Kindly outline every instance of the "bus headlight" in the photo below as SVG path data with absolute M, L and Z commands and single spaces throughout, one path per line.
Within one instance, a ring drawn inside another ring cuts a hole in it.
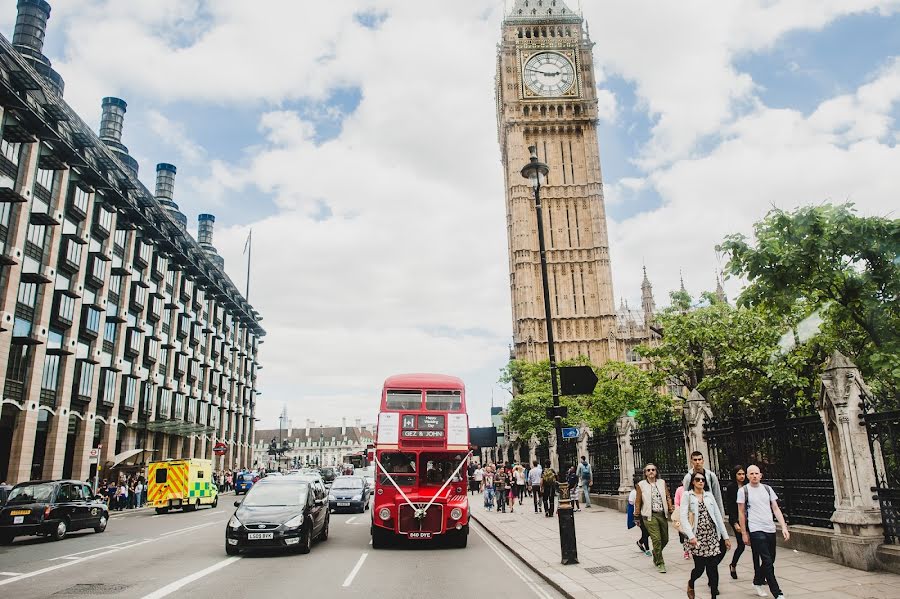
M 391 512 L 389 508 L 385 507 L 384 507 L 379 510 L 379 517 L 384 521 L 388 521 L 391 517 Z
M 453 508 L 450 513 L 451 518 L 454 520 L 459 520 L 461 519 L 463 514 L 461 509 L 459 508 Z

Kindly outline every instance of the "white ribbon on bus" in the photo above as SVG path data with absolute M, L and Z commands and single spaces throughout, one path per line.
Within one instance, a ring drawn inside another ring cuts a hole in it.
M 464 459 L 460 463 L 448 479 L 444 483 L 427 504 L 423 508 L 419 508 L 411 501 L 386 470 L 376 456 L 374 458 L 375 462 L 391 483 L 400 494 L 409 506 L 414 510 L 414 514 L 417 519 L 424 518 L 428 510 L 437 498 L 446 488 L 457 475 L 470 456 L 472 455 L 472 451 L 469 451 Z

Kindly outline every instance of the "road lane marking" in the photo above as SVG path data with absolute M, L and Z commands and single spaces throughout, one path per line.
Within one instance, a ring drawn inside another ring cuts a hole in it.
M 20 576 L 21 574 L 22 573 L 6 572 L 0 572 L 0 576 Z
M 352 583 L 355 577 L 361 568 L 367 557 L 369 553 L 363 553 L 360 557 L 356 564 L 347 577 L 344 582 L 342 586 L 345 587 L 349 587 Z
M 159 599 L 167 596 L 190 583 L 227 566 L 241 559 L 241 556 L 233 556 L 195 573 L 177 580 L 154 592 L 144 596 L 142 599 Z
M 103 556 L 149 543 L 155 542 L 162 539 L 167 539 L 186 532 L 192 532 L 197 529 L 217 523 L 215 522 L 211 522 L 200 525 L 170 532 L 155 538 L 139 541 L 126 545 L 120 545 L 108 546 L 109 550 L 61 562 L 61 563 L 34 571 L 17 575 L 0 581 L 1 586 L 57 570 L 63 568 L 77 564 Z
M 542 599 L 554 599 L 546 591 L 536 584 L 534 580 L 497 547 L 488 537 L 475 526 L 470 526 L 471 530 L 475 531 L 495 554 L 538 596 Z
M 48 561 L 53 561 L 67 559 L 72 559 L 84 554 L 111 548 L 120 548 L 120 547 L 134 542 L 134 539 L 113 544 L 94 548 L 53 558 L 49 558 Z
M 352 524 L 354 520 L 355 520 L 357 516 L 352 516 L 354 517 L 348 518 L 345 522 L 345 524 Z

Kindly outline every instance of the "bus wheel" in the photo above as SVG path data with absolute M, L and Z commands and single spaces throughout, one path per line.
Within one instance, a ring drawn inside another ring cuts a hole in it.
M 389 547 L 391 544 L 393 533 L 372 525 L 372 545 L 373 549 L 383 549 Z
M 454 548 L 464 548 L 467 546 L 468 532 L 468 526 L 465 527 L 457 531 L 455 531 L 449 534 L 447 540 L 448 546 Z

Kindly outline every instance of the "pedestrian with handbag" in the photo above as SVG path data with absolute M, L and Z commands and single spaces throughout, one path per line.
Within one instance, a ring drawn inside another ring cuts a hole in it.
M 707 479 L 704 473 L 695 472 L 691 480 L 692 486 L 690 492 L 685 492 L 681 502 L 680 513 L 681 531 L 687 536 L 694 565 L 687 587 L 687 595 L 689 599 L 695 599 L 694 583 L 706 572 L 712 597 L 719 595 L 718 586 L 719 581 L 718 564 L 725 552 L 731 545 L 724 519 L 714 495 L 705 488 Z
M 660 573 L 666 573 L 666 567 L 663 556 L 663 550 L 669 541 L 668 519 L 673 510 L 672 500 L 664 480 L 657 477 L 657 466 L 649 462 L 644 469 L 645 478 L 638 483 L 635 505 L 635 513 L 644 521 L 651 539 L 654 564 Z
M 729 524 L 734 532 L 736 540 L 736 547 L 729 567 L 731 579 L 738 579 L 736 568 L 739 560 L 745 548 L 742 538 L 742 534 L 743 530 L 739 520 L 737 500 L 737 496 L 740 490 L 746 483 L 746 474 L 743 466 L 736 466 L 733 471 L 733 480 L 727 485 L 725 495 L 726 511 L 728 516 Z

